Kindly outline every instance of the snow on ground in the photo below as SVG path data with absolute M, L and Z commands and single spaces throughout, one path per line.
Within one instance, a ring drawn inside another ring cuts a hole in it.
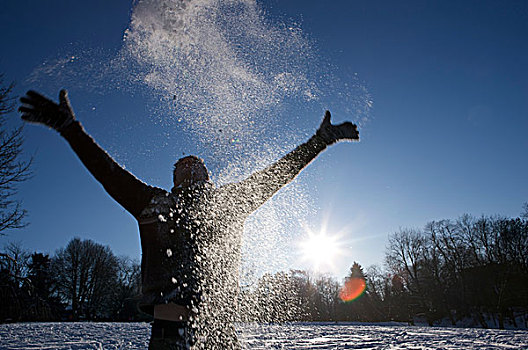
M 510 331 L 475 329 L 440 328 L 399 326 L 353 325 L 319 324 L 295 324 L 297 325 L 258 327 L 246 326 L 241 338 L 248 349 L 424 349 L 528 349 L 528 331 Z
M 245 325 L 239 327 L 240 337 L 245 349 L 418 349 L 425 350 L 440 349 L 528 349 L 528 331 L 471 329 L 414 327 L 395 325 L 374 325 L 318 324 L 293 324 L 291 325 Z M 24 323 L 0 325 L 0 349 L 55 349 L 62 350 L 97 349 L 101 350 L 128 349 L 144 349 L 148 348 L 149 325 L 145 323 Z
M 16 324 L 6 324 L 0 325 L 0 349 L 50 349 L 64 350 L 97 349 L 101 350 L 120 349 L 147 349 L 150 327 L 149 323 L 20 323 Z

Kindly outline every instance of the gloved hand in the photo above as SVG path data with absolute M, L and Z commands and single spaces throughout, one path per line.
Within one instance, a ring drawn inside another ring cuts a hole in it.
M 18 109 L 22 114 L 22 119 L 29 122 L 45 125 L 59 132 L 76 120 L 75 119 L 75 115 L 69 101 L 66 90 L 61 90 L 59 94 L 59 104 L 58 104 L 34 91 L 31 90 L 27 92 L 25 97 L 20 98 L 21 103 L 25 104 Z
M 357 129 L 357 125 L 347 122 L 337 125 L 333 125 L 330 123 L 331 115 L 329 111 L 326 111 L 324 118 L 319 128 L 315 134 L 320 137 L 329 145 L 341 140 L 359 140 L 359 133 Z

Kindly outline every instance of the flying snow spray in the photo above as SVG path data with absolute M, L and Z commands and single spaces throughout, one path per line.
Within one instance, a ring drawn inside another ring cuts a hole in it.
M 97 54 L 96 50 L 70 54 L 35 70 L 32 78 L 35 82 L 41 74 L 59 77 L 61 85 L 84 86 L 91 83 L 95 90 L 130 90 L 132 95 L 146 91 L 157 104 L 139 120 L 127 120 L 128 133 L 143 134 L 145 124 L 163 127 L 165 142 L 134 140 L 134 153 L 112 147 L 112 137 L 107 137 L 108 150 L 125 165 L 135 157 L 152 158 L 152 149 L 173 154 L 178 145 L 172 136 L 184 132 L 195 145 L 211 172 L 217 186 L 242 180 L 255 171 L 265 167 L 308 139 L 319 125 L 325 108 L 329 107 L 336 114 L 360 123 L 364 122 L 372 102 L 364 86 L 354 77 L 345 82 L 339 79 L 315 48 L 312 40 L 302 31 L 299 22 L 273 20 L 256 0 L 140 0 L 135 3 L 129 25 L 123 36 L 123 45 L 119 53 L 110 59 Z M 301 222 L 309 222 L 317 210 L 310 194 L 312 190 L 299 181 L 283 189 L 249 218 L 245 224 L 240 273 L 242 292 L 254 295 L 263 274 L 289 270 L 295 261 L 294 243 L 302 233 Z M 277 287 L 274 291 L 274 301 L 260 307 L 275 309 L 273 314 L 288 320 L 298 311 L 284 303 L 287 293 Z M 267 280 L 281 286 L 291 282 L 291 276 L 274 275 Z M 250 310 L 258 317 L 258 307 L 250 302 L 244 309 Z

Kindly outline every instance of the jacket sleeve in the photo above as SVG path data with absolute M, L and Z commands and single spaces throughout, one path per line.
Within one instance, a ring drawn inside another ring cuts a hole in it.
M 238 204 L 242 206 L 242 210 L 248 215 L 259 208 L 265 202 L 270 198 L 281 188 L 292 181 L 302 169 L 308 165 L 313 159 L 328 146 L 319 136 L 315 135 L 307 141 L 268 167 L 260 171 L 255 172 L 246 179 L 238 183 L 226 186 L 234 197 L 238 199 Z
M 85 131 L 81 124 L 77 120 L 61 131 L 61 135 L 65 138 L 81 161 L 95 178 L 100 182 L 109 195 L 121 205 L 135 217 L 137 218 L 141 212 L 148 204 L 151 199 L 153 191 L 152 187 L 145 184 L 123 168 L 100 147 Z

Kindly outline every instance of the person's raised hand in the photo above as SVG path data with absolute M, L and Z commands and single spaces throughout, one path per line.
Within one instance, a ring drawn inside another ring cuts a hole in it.
M 359 133 L 357 129 L 357 125 L 350 122 L 345 122 L 338 125 L 334 125 L 330 123 L 331 116 L 330 112 L 326 110 L 324 118 L 319 128 L 316 133 L 316 135 L 322 138 L 328 145 L 332 144 L 341 140 L 359 140 Z
M 20 98 L 20 102 L 24 104 L 17 109 L 22 113 L 22 119 L 28 122 L 45 125 L 60 132 L 64 128 L 72 123 L 75 119 L 74 113 L 69 101 L 67 91 L 62 89 L 59 94 L 59 102 L 58 104 L 38 93 L 31 90 L 26 93 L 26 96 Z

